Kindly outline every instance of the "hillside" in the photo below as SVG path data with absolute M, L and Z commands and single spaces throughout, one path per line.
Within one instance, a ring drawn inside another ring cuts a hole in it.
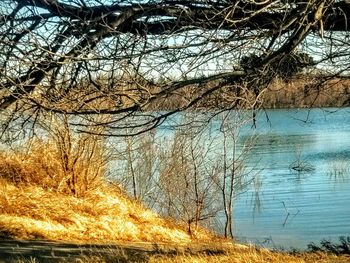
M 81 156 L 74 155 L 75 167 L 70 164 L 71 169 L 62 170 L 62 163 L 60 153 L 53 144 L 36 141 L 31 149 L 21 150 L 13 152 L 3 150 L 0 156 L 0 236 L 4 238 L 31 239 L 44 239 L 60 241 L 100 242 L 127 241 L 172 242 L 188 243 L 197 238 L 205 240 L 213 237 L 203 230 L 193 236 L 189 235 L 184 228 L 180 227 L 170 220 L 163 219 L 153 212 L 145 208 L 141 204 L 127 196 L 117 185 L 106 182 L 103 177 L 103 168 L 94 166 L 99 162 L 93 155 L 88 156 L 91 158 L 90 164 Z M 74 194 L 68 186 L 72 187 L 70 177 L 74 178 Z

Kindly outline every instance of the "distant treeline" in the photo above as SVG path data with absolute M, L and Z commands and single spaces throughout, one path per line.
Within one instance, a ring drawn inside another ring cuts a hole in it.
M 235 109 L 239 108 L 243 109 L 262 108 L 296 108 L 319 107 L 343 107 L 350 106 L 350 80 L 338 78 L 329 79 L 303 76 L 288 82 L 278 79 L 267 87 L 256 91 L 252 90 L 249 86 L 229 86 L 219 89 L 205 98 L 198 101 L 192 108 L 199 109 L 218 109 L 231 108 Z M 184 107 L 190 103 L 198 97 L 199 89 L 202 91 L 211 87 L 193 87 L 189 86 L 179 92 L 167 96 L 157 100 L 149 107 L 153 110 L 169 110 Z
M 229 82 L 225 83 L 213 81 L 202 84 L 194 84 L 190 81 L 183 80 L 179 81 L 169 80 L 150 81 L 141 76 L 133 77 L 122 77 L 112 81 L 113 85 L 108 85 L 109 80 L 101 78 L 94 80 L 94 86 L 88 81 L 78 82 L 76 87 L 66 94 L 61 95 L 65 100 L 61 100 L 60 104 L 75 108 L 79 106 L 82 97 L 87 98 L 83 105 L 93 108 L 98 108 L 102 105 L 106 108 L 113 108 L 117 107 L 124 108 L 133 107 L 137 104 L 137 110 L 148 111 L 193 110 L 241 109 L 278 108 L 334 107 L 343 107 L 350 106 L 350 78 L 333 78 L 320 75 L 308 75 L 304 74 L 289 79 L 283 78 L 276 78 L 270 83 L 263 87 L 257 86 L 253 83 L 245 82 Z M 180 82 L 181 88 L 169 89 L 169 87 L 176 87 Z

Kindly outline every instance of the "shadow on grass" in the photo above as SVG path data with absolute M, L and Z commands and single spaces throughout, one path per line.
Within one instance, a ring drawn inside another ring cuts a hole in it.
M 308 250 L 311 252 L 320 252 L 331 253 L 337 255 L 350 255 L 350 236 L 344 237 L 346 236 L 342 236 L 340 237 L 339 238 L 339 243 L 335 243 L 329 240 L 325 239 L 322 240 L 319 245 L 316 244 L 312 242 L 313 243 L 308 244 Z
M 181 255 L 188 255 L 200 253 L 207 255 L 217 255 L 224 254 L 225 250 L 219 247 L 206 246 L 200 245 L 196 246 L 178 247 L 176 245 L 164 244 L 141 243 L 134 242 L 110 245 L 100 244 L 92 244 L 94 245 L 82 244 L 62 243 L 47 241 L 34 241 L 4 240 L 0 240 L 0 263 L 4 262 L 15 263 L 37 263 L 46 262 L 50 263 L 67 262 L 97 262 L 110 263 L 119 262 L 148 262 L 150 257 L 156 255 L 163 255 L 170 257 Z

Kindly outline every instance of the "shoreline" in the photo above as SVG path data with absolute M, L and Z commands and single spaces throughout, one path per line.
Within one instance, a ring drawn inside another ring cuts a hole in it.
M 61 262 L 60 260 L 67 262 L 78 262 L 79 259 L 86 257 L 97 257 L 108 259 L 112 257 L 119 260 L 135 260 L 138 262 L 142 262 L 150 256 L 159 255 L 167 256 L 178 255 L 196 255 L 200 254 L 215 255 L 223 255 L 227 249 L 235 249 L 244 250 L 249 249 L 249 246 L 241 245 L 227 242 L 225 243 L 217 243 L 211 244 L 207 243 L 179 244 L 175 243 L 127 242 L 112 242 L 108 244 L 98 243 L 80 243 L 64 241 L 38 240 L 26 240 L 6 239 L 0 238 L 0 262 L 18 262 L 18 260 L 29 260 L 35 258 L 36 262 Z
M 195 262 L 255 262 L 274 262 L 278 263 L 293 262 L 307 262 L 342 263 L 349 262 L 350 255 L 338 255 L 319 252 L 287 251 L 275 251 L 267 249 L 232 243 L 196 243 L 183 245 L 175 243 L 128 242 L 113 243 L 109 244 L 87 243 L 76 243 L 41 240 L 26 240 L 0 239 L 0 262 L 13 263 L 35 262 L 38 263 L 80 262 L 84 263 L 97 262 L 104 263 L 111 262 L 182 262 L 186 263 Z

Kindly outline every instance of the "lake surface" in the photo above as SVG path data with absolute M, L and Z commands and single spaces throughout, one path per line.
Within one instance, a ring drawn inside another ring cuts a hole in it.
M 247 165 L 258 173 L 259 191 L 252 184 L 246 192 L 236 198 L 234 212 L 234 224 L 235 234 L 240 241 L 258 244 L 269 247 L 306 249 L 308 243 L 328 239 L 337 241 L 339 236 L 350 236 L 350 108 L 334 109 L 268 110 L 258 116 L 256 129 L 251 129 L 248 124 L 241 136 L 246 138 L 255 132 L 258 136 Z
M 254 181 L 237 196 L 234 202 L 234 234 L 239 241 L 246 242 L 273 248 L 288 248 L 306 249 L 310 242 L 318 243 L 325 238 L 337 242 L 340 236 L 350 236 L 350 108 L 337 109 L 329 108 L 325 109 L 293 109 L 269 110 L 259 113 L 254 126 L 250 119 L 253 112 L 245 111 L 239 113 L 232 111 L 226 120 L 238 131 L 238 154 L 242 144 L 253 137 L 255 142 L 249 152 L 248 157 L 245 161 L 245 171 L 251 171 L 247 177 L 253 175 Z M 186 116 L 181 114 L 174 115 L 158 128 L 156 132 L 160 147 L 169 148 L 169 144 L 163 142 L 173 142 L 175 132 L 171 127 L 177 127 L 184 121 L 190 123 L 192 127 L 196 125 L 200 126 L 208 119 L 209 112 L 202 113 L 190 113 Z M 222 116 L 212 116 L 212 120 L 203 131 L 204 137 L 195 142 L 197 149 L 211 144 L 211 140 L 215 141 L 213 150 L 203 150 L 209 153 L 203 164 L 211 165 L 211 159 L 222 161 L 223 137 L 220 131 Z M 146 197 L 142 201 L 162 214 L 165 195 L 159 187 L 157 168 L 157 162 L 150 159 L 155 171 L 153 179 L 145 178 L 140 181 L 140 191 L 149 184 Z M 222 233 L 224 218 L 223 213 L 218 213 L 211 227 Z M 122 163 L 114 166 L 114 170 L 121 169 L 120 175 L 126 175 L 129 180 L 125 187 L 132 194 L 130 178 Z M 222 208 L 222 197 L 220 192 L 210 198 Z M 141 157 L 141 164 L 151 156 L 146 149 Z M 178 201 L 182 210 L 183 202 L 177 196 L 171 200 L 173 204 Z M 184 189 L 176 177 L 173 183 L 180 189 Z M 190 126 L 184 125 L 185 134 L 187 133 Z M 191 205 L 194 201 L 190 198 L 187 202 Z M 220 169 L 220 181 L 223 177 L 223 173 Z M 241 124 L 242 119 L 248 120 L 245 124 Z M 205 165 L 204 172 L 210 170 Z M 152 180 L 156 181 L 152 187 Z M 227 148 L 232 147 L 232 143 Z

